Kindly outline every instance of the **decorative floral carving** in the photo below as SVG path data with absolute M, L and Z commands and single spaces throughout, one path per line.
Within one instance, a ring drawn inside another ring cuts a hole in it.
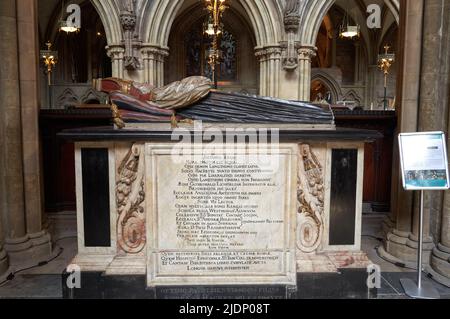
M 298 202 L 299 206 L 298 210 L 297 227 L 297 245 L 300 250 L 305 253 L 311 253 L 317 250 L 321 243 L 324 229 L 323 219 L 324 205 L 324 183 L 323 170 L 321 164 L 309 145 L 305 144 L 299 146 L 300 153 L 299 160 L 299 174 L 298 197 Z
M 256 51 L 255 55 L 260 62 L 265 62 L 271 60 L 279 60 L 281 59 L 282 51 L 281 47 L 277 46 L 272 46 L 274 47 L 266 47 L 257 51 Z
M 306 60 L 311 61 L 312 58 L 316 56 L 316 51 L 314 48 L 310 47 L 300 47 L 302 48 L 298 49 L 298 53 L 300 58 L 300 60 Z
M 119 179 L 116 185 L 116 196 L 118 215 L 117 228 L 118 242 L 122 250 L 131 254 L 136 254 L 141 252 L 146 244 L 146 229 L 145 224 L 146 222 L 144 209 L 142 205 L 145 199 L 144 176 L 144 162 L 142 158 L 142 145 L 133 145 L 121 164 L 118 170 L 118 175 Z

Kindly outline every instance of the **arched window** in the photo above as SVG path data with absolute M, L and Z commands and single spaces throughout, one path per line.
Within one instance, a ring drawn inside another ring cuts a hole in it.
M 248 18 L 238 9 L 230 7 L 223 16 L 223 33 L 219 44 L 222 55 L 222 62 L 216 66 L 218 85 L 218 89 L 229 92 L 247 92 L 251 94 L 258 94 L 259 74 L 258 61 L 255 56 L 256 41 Z M 204 33 L 204 24 L 208 16 L 204 9 L 203 3 L 198 3 L 181 12 L 174 21 L 169 39 L 170 54 L 165 63 L 164 82 L 167 84 L 189 76 L 205 76 L 211 78 L 211 69 L 208 63 L 209 51 L 213 40 Z M 237 1 L 233 3 L 237 5 Z

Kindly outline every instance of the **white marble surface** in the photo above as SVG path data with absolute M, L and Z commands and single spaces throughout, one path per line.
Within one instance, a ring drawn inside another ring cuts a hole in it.
M 226 163 L 221 152 L 213 157 L 200 157 L 192 160 L 186 158 L 176 161 L 170 156 L 173 145 L 147 144 L 146 149 L 147 194 L 148 230 L 148 269 L 147 273 L 149 285 L 219 284 L 264 284 L 273 283 L 295 284 L 295 227 L 297 184 L 296 166 L 298 145 L 294 144 L 283 144 L 276 153 L 267 157 L 273 165 L 277 160 L 279 164 L 274 170 L 265 170 L 255 158 L 244 158 L 242 162 L 228 159 Z M 237 152 L 243 156 L 251 154 L 255 155 L 259 153 L 240 144 Z M 201 150 L 195 149 L 191 154 L 200 154 Z
M 299 182 L 301 168 L 298 164 L 301 157 L 298 144 L 282 144 L 275 154 L 265 159 L 274 164 L 278 159 L 279 167 L 269 174 L 256 170 L 247 177 L 264 179 L 267 186 L 243 185 L 244 177 L 232 174 L 243 168 L 250 169 L 249 163 L 259 158 L 244 156 L 258 153 L 256 146 L 246 149 L 243 144 L 238 147 L 241 158 L 221 171 L 216 167 L 212 169 L 196 165 L 201 170 L 190 177 L 208 182 L 208 174 L 231 174 L 230 187 L 224 186 L 221 196 L 217 197 L 217 189 L 206 186 L 201 194 L 206 198 L 212 194 L 225 202 L 208 210 L 208 200 L 192 197 L 189 188 L 189 170 L 193 167 L 186 167 L 186 158 L 176 163 L 171 157 L 174 144 L 157 143 L 142 145 L 142 159 L 145 163 L 145 200 L 142 204 L 146 218 L 146 237 L 148 241 L 144 249 L 137 254 L 122 250 L 118 245 L 117 232 L 118 215 L 116 201 L 116 183 L 119 167 L 132 145 L 128 143 L 79 143 L 76 148 L 78 246 L 79 254 L 75 260 L 87 270 L 106 271 L 108 275 L 147 274 L 149 285 L 202 284 L 231 284 L 238 284 L 295 283 L 296 263 L 299 271 L 327 272 L 335 267 L 329 256 L 321 266 L 317 259 L 305 259 L 302 251 L 298 249 L 297 221 L 299 214 L 298 190 L 303 184 Z M 361 224 L 364 151 L 363 143 L 337 143 L 308 144 L 323 174 L 323 212 L 320 217 L 324 232 L 320 236 L 320 244 L 313 254 L 356 253 L 361 249 Z M 111 211 L 111 247 L 84 247 L 83 218 L 81 148 L 102 147 L 109 148 Z M 332 149 L 349 148 L 358 149 L 358 182 L 357 189 L 355 246 L 330 246 L 328 242 L 329 234 L 331 157 Z M 227 224 L 239 230 L 232 234 L 219 227 Z M 190 216 L 189 205 L 198 204 L 197 216 Z M 197 148 L 188 154 L 199 155 L 201 150 Z M 194 223 L 202 215 L 202 224 Z M 243 213 L 235 214 L 232 210 L 240 209 Z M 217 263 L 217 260 L 228 260 L 228 263 Z M 335 263 L 344 262 L 336 256 Z M 215 150 L 227 150 L 221 146 Z M 182 220 L 193 217 L 194 221 Z M 246 221 L 245 225 L 235 225 Z M 252 259 L 255 263 L 248 265 Z M 215 161 L 224 160 L 219 157 Z

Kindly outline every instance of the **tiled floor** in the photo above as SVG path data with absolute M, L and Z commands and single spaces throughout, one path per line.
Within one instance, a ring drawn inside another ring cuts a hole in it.
M 70 232 L 59 232 L 57 237 L 60 238 L 54 246 L 63 248 L 57 258 L 44 266 L 22 271 L 16 274 L 14 279 L 0 285 L 0 298 L 62 298 L 61 281 L 61 274 L 67 265 L 76 253 L 76 238 L 70 235 Z M 407 298 L 400 284 L 400 278 L 410 278 L 414 279 L 416 275 L 415 271 L 410 270 L 398 267 L 380 258 L 375 250 L 381 243 L 377 238 L 381 237 L 380 230 L 383 215 L 368 214 L 364 216 L 363 227 L 363 238 L 362 243 L 363 249 L 368 255 L 371 261 L 381 267 L 382 271 L 382 286 L 378 293 L 378 299 L 402 299 Z M 438 290 L 443 298 L 450 299 L 450 288 L 447 288 L 425 277 L 424 280 L 432 282 Z

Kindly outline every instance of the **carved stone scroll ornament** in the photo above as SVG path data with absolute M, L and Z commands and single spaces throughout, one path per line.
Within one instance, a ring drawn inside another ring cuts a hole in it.
M 309 145 L 304 144 L 299 146 L 300 155 L 299 160 L 298 206 L 297 223 L 297 245 L 300 251 L 306 253 L 314 253 L 319 247 L 322 240 L 324 229 L 323 217 L 324 207 L 324 183 L 323 170 L 319 161 Z
M 132 254 L 140 253 L 146 245 L 146 222 L 143 204 L 145 197 L 144 178 L 145 170 L 144 172 L 143 145 L 133 145 L 121 164 L 118 170 L 118 180 L 116 186 L 116 195 L 118 215 L 117 228 L 118 243 L 120 247 L 124 252 Z

